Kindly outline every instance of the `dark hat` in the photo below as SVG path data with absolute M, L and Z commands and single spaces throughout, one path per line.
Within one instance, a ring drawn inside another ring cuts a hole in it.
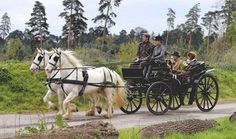
M 159 40 L 157 41 L 162 41 L 162 37 L 159 35 L 155 37 L 154 40 L 156 41 Z
M 170 55 L 175 56 L 180 57 L 180 56 L 179 52 L 175 51 L 174 52 L 174 53 Z

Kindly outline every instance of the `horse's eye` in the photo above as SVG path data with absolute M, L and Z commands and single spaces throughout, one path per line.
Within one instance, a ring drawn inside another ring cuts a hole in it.
M 36 58 L 34 55 L 33 60 Z
M 57 62 L 59 58 L 60 57 L 55 56 L 57 57 L 54 57 L 54 61 Z
M 50 58 L 48 59 L 51 59 L 52 55 L 48 57 Z
M 39 56 L 38 59 L 38 61 L 42 61 L 43 57 L 41 56 Z

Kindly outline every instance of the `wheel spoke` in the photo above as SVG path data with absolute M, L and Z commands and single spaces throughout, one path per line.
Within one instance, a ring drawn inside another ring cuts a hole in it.
M 209 97 L 208 96 L 207 94 L 207 99 L 208 99 L 211 106 L 213 106 L 213 105 Z
M 153 106 L 150 108 L 153 109 L 154 107 L 157 103 L 154 102 Z
M 157 100 L 156 103 L 157 104 L 156 107 L 156 112 L 158 112 L 158 104 L 159 104 Z
M 134 101 L 131 101 L 135 108 L 138 108 L 136 104 L 135 105 Z
M 210 96 L 215 102 L 216 99 L 215 98 L 210 95 L 212 94 L 208 94 L 208 96 Z
M 202 106 L 204 99 L 201 95 L 202 98 L 200 104 Z
M 177 105 L 178 107 L 179 105 L 178 98 L 176 96 L 175 98 Z
M 206 101 L 205 103 L 205 97 L 203 97 L 204 102 L 203 103 L 203 107 L 205 110 L 205 105 Z
M 158 102 L 160 103 L 160 108 L 162 112 L 163 110 L 161 103 L 162 102 Z
M 130 102 L 128 100 L 128 105 L 126 106 L 126 110 L 130 109 L 129 108 L 129 106 Z

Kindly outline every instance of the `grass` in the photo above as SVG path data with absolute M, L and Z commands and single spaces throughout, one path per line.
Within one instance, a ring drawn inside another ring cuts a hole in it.
M 219 124 L 220 125 L 216 127 L 208 130 L 207 131 L 199 132 L 194 134 L 186 135 L 188 134 L 175 133 L 171 133 L 164 137 L 164 139 L 235 139 L 236 137 L 236 122 L 232 123 L 229 122 L 228 118 L 219 118 L 221 119 L 217 119 L 217 121 Z M 142 129 L 140 128 L 133 128 L 129 129 L 120 129 L 119 132 L 119 139 L 144 139 L 146 138 L 141 138 L 138 133 Z M 158 137 L 153 137 L 150 139 L 158 139 Z M 148 139 L 147 137 L 146 139 Z
M 0 112 L 30 112 L 45 111 L 49 111 L 43 101 L 43 97 L 46 93 L 47 89 L 45 85 L 45 80 L 46 76 L 43 70 L 39 72 L 35 77 L 30 73 L 29 69 L 31 62 L 27 61 L 21 61 L 23 62 L 15 61 L 0 61 L 0 68 L 6 68 L 12 78 L 8 81 L 2 82 L 0 78 Z M 220 101 L 231 101 L 236 99 L 236 75 L 235 68 L 232 67 L 228 68 L 223 67 L 215 69 L 218 69 L 212 73 L 218 78 L 220 90 Z M 79 108 L 79 111 L 89 109 L 88 98 L 83 96 L 78 98 L 74 101 Z M 117 66 L 113 67 L 109 67 L 120 73 L 121 66 Z M 57 97 L 53 97 L 53 102 L 57 103 Z

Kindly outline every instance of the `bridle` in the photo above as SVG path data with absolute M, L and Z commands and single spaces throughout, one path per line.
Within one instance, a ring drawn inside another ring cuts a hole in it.
M 42 62 L 43 60 L 44 62 L 44 68 L 46 65 L 45 56 L 45 52 L 40 53 L 40 56 L 38 58 L 39 63 L 38 61 L 38 63 L 34 62 L 35 58 L 34 59 L 32 63 L 36 65 L 38 68 L 39 70 L 41 68 L 40 65 Z M 40 59 L 39 60 L 39 58 L 40 58 Z
M 59 60 L 60 63 L 58 64 L 60 64 L 59 67 L 61 66 L 61 52 L 57 52 L 55 53 L 59 56 L 55 56 L 54 59 L 55 63 L 54 64 L 50 62 L 51 56 L 50 56 L 48 64 L 52 65 L 53 66 L 53 70 L 57 69 L 57 66 L 56 66 Z

